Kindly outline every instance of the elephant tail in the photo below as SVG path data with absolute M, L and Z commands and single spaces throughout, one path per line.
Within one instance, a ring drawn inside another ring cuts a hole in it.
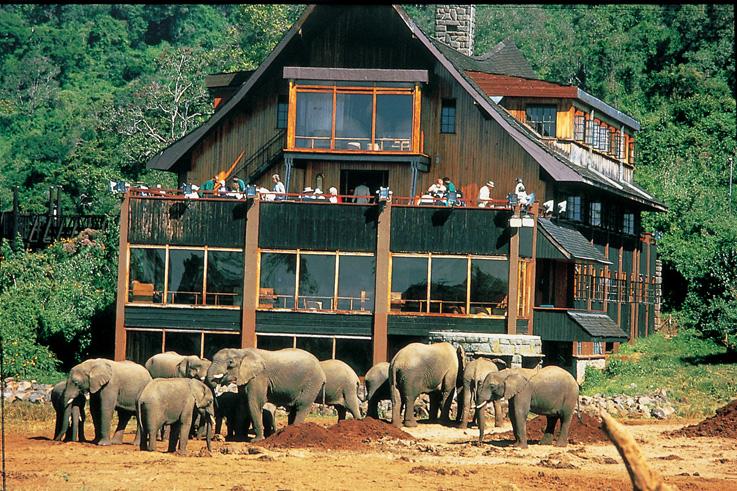
M 580 405 L 580 384 L 579 386 L 579 390 L 577 394 L 576 409 L 576 414 L 578 419 L 580 423 L 583 423 L 583 419 L 581 414 Z

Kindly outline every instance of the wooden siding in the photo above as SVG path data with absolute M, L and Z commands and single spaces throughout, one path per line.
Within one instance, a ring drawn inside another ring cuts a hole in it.
M 262 202 L 259 223 L 259 247 L 279 249 L 333 250 L 361 252 L 374 252 L 376 245 L 376 224 L 379 212 L 379 206 L 343 205 L 334 205 L 330 203 L 310 203 L 288 202 L 274 203 Z
M 245 234 L 245 220 L 247 203 L 243 201 L 173 200 L 153 198 L 130 199 L 130 226 L 128 234 L 128 242 L 132 244 L 184 245 L 195 246 L 232 247 L 239 248 L 243 246 Z
M 533 258 L 532 249 L 533 227 L 522 227 L 517 230 L 520 236 L 519 245 L 519 256 L 526 258 Z
M 581 328 L 575 322 L 570 319 L 565 310 L 534 310 L 534 325 L 533 334 L 539 336 L 545 341 L 593 341 L 597 340 Z
M 405 163 L 389 163 L 383 162 L 369 163 L 325 161 L 312 161 L 306 163 L 304 170 L 297 175 L 293 174 L 292 189 L 301 191 L 305 186 L 316 187 L 316 179 L 319 174 L 323 174 L 323 186 L 322 190 L 325 194 L 332 185 L 340 190 L 340 179 L 342 170 L 388 171 L 388 184 L 395 196 L 409 196 L 411 189 L 411 169 L 409 161 Z
M 143 307 L 125 306 L 125 328 L 161 328 L 169 330 L 184 329 L 223 331 L 240 331 L 241 313 L 236 309 L 214 309 Z
M 373 316 L 365 315 L 329 314 L 257 311 L 256 316 L 256 334 L 263 333 L 306 334 L 315 335 L 338 335 L 371 336 L 372 330 Z
M 429 332 L 434 331 L 449 331 L 504 334 L 506 333 L 506 319 L 473 318 L 468 318 L 412 315 L 413 316 L 392 315 L 388 315 L 388 335 L 397 335 L 428 336 Z M 524 327 L 518 328 L 526 332 L 526 323 Z
M 509 251 L 509 230 L 508 223 L 512 212 L 468 208 L 406 207 L 392 207 L 391 252 L 427 252 L 456 254 L 507 255 Z

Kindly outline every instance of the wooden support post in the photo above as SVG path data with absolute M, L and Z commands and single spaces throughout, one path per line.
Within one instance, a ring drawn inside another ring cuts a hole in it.
M 507 334 L 516 334 L 517 327 L 518 287 L 519 239 L 519 228 L 513 228 L 508 224 L 510 231 L 509 254 L 508 298 L 507 313 Z M 514 216 L 520 217 L 520 205 L 516 205 L 514 211 Z
M 528 335 L 533 335 L 534 311 L 536 287 L 536 249 L 538 230 L 539 203 L 535 202 L 532 207 L 532 212 L 534 223 L 532 238 L 532 260 L 529 265 L 530 270 L 528 273 L 528 285 L 526 285 L 529 293 L 529 312 L 527 332 Z
M 288 193 L 290 192 L 291 183 L 291 179 L 293 164 L 293 156 L 285 156 L 285 174 L 283 182 L 285 186 L 285 192 Z
M 243 298 L 242 302 L 241 333 L 241 348 L 251 348 L 256 347 L 256 310 L 258 303 L 260 281 L 258 272 L 259 268 L 258 242 L 259 224 L 260 199 L 249 200 L 249 207 L 247 212 L 244 251 Z
M 119 361 L 125 360 L 126 354 L 125 307 L 128 293 L 128 234 L 130 215 L 130 196 L 126 193 L 122 202 L 120 211 L 119 234 L 119 257 L 117 290 L 115 328 L 115 337 L 114 360 Z
M 376 246 L 375 273 L 375 304 L 373 320 L 373 364 L 388 361 L 388 316 L 390 293 L 390 247 L 391 225 L 391 203 L 387 203 L 375 205 L 382 207 L 378 216 Z

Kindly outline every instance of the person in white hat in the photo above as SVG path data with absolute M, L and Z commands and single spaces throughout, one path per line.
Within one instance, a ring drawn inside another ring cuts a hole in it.
M 339 195 L 338 197 L 338 192 L 337 188 L 333 187 L 329 187 L 329 201 L 332 203 L 340 203 L 341 201 Z
M 478 207 L 485 207 L 489 206 L 493 189 L 496 186 L 492 180 L 488 180 L 485 185 L 480 188 L 478 196 Z

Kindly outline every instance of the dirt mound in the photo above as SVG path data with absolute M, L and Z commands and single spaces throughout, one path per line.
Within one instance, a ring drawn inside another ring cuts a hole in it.
M 721 437 L 737 439 L 737 398 L 726 405 L 716 410 L 716 415 L 708 418 L 697 424 L 684 427 L 678 430 L 672 431 L 669 435 L 681 437 L 685 436 L 690 437 L 696 436 L 703 437 Z
M 311 422 L 287 426 L 270 437 L 259 443 L 267 448 L 312 448 L 324 450 L 365 450 L 368 442 L 387 437 L 397 439 L 413 439 L 414 437 L 395 427 L 381 421 L 370 418 L 362 420 L 345 420 L 327 428 Z
M 330 431 L 347 439 L 366 441 L 374 441 L 383 438 L 388 438 L 404 440 L 414 439 L 413 436 L 392 425 L 373 418 L 366 418 L 361 420 L 349 419 L 341 421 L 329 428 Z
M 582 443 L 592 443 L 610 441 L 601 428 L 601 421 L 599 418 L 583 413 L 580 421 L 577 415 L 573 417 L 570 428 L 568 442 L 573 444 Z M 539 416 L 527 422 L 527 434 L 528 440 L 539 441 L 543 436 L 547 423 L 547 418 L 543 416 Z M 514 435 L 512 431 L 496 434 L 490 437 L 495 440 L 514 440 Z M 560 422 L 556 424 L 556 437 L 559 431 Z

